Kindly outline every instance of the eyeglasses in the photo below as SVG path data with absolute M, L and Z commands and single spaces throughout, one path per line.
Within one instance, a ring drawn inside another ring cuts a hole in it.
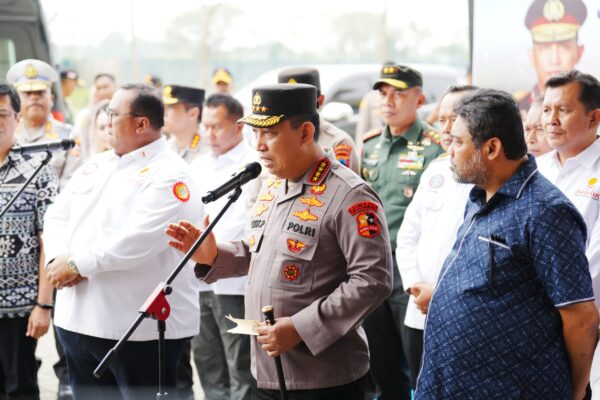
M 17 114 L 16 112 L 10 111 L 0 110 L 0 119 L 7 119 L 12 116 L 16 116 Z
M 125 113 L 119 113 L 109 108 L 106 108 L 106 113 L 108 117 L 109 124 L 112 124 L 113 117 L 124 116 L 129 115 L 135 117 L 140 117 L 144 115 L 142 115 L 131 112 Z

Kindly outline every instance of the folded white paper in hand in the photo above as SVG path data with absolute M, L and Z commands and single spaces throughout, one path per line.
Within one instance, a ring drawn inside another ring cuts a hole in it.
M 253 328 L 260 325 L 260 322 L 255 320 L 249 320 L 233 318 L 231 315 L 227 315 L 226 318 L 235 323 L 237 326 L 233 328 L 228 330 L 229 333 L 237 334 L 254 335 L 258 335 Z

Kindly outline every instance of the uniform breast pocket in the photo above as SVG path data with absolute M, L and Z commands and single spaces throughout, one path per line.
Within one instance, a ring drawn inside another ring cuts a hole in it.
M 514 256 L 511 247 L 501 238 L 494 235 L 486 236 L 481 235 L 476 238 L 482 242 L 485 247 L 487 247 L 487 251 L 485 252 L 487 261 L 484 265 L 486 266 L 485 274 L 490 287 L 495 288 L 505 280 L 511 272 L 510 267 L 514 262 Z
M 277 251 L 278 252 L 270 278 L 269 286 L 275 289 L 288 290 L 302 292 L 311 291 L 314 278 L 311 262 L 314 256 L 316 248 L 316 240 L 308 240 L 303 237 L 294 235 L 285 235 L 277 239 L 279 241 Z

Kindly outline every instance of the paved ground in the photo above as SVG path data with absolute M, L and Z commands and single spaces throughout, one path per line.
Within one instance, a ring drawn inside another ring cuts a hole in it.
M 58 359 L 58 358 L 55 348 L 53 331 L 52 329 L 38 341 L 37 356 L 42 360 L 42 364 L 38 374 L 38 378 L 40 389 L 40 400 L 56 400 L 57 397 L 58 381 L 54 373 L 52 366 Z M 204 397 L 198 380 L 194 366 L 194 391 L 196 395 L 195 400 L 203 400 Z

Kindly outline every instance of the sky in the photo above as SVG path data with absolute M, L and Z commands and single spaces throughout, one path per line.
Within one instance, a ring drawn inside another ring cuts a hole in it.
M 260 37 L 275 38 L 298 50 L 312 48 L 323 41 L 318 30 L 310 27 L 325 23 L 341 13 L 350 11 L 382 13 L 386 10 L 388 25 L 413 23 L 431 32 L 431 37 L 423 41 L 423 46 L 459 40 L 467 41 L 468 27 L 468 0 L 305 0 L 301 2 L 281 0 L 261 0 L 257 1 L 230 0 L 221 2 L 241 10 L 241 16 L 231 29 L 238 31 L 236 46 L 250 45 Z M 131 35 L 131 14 L 136 38 L 158 42 L 164 40 L 169 22 L 176 17 L 205 4 L 217 4 L 217 2 L 205 0 L 106 0 L 100 1 L 64 0 L 41 0 L 48 22 L 48 27 L 54 46 L 83 45 L 95 46 L 111 33 L 120 33 L 128 39 Z

